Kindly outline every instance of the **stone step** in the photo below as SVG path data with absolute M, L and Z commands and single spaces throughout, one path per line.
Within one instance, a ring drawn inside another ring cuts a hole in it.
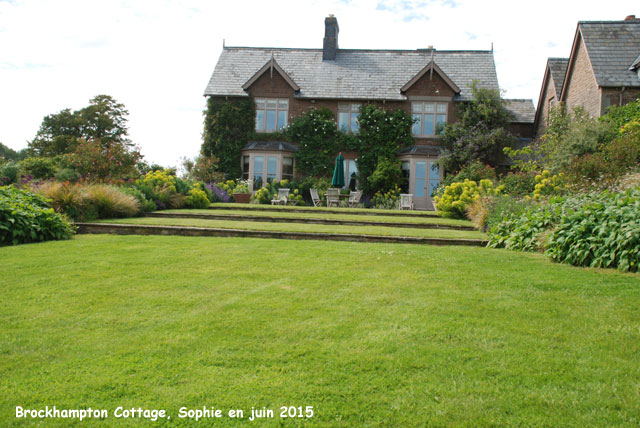
M 276 217 L 260 215 L 216 214 L 177 213 L 154 212 L 143 214 L 147 217 L 170 218 L 187 218 L 217 220 L 240 221 L 268 222 L 275 223 L 301 223 L 312 224 L 335 225 L 358 226 L 377 226 L 403 228 L 430 229 L 467 230 L 471 231 L 476 229 L 472 226 L 454 225 L 427 223 L 409 223 L 381 222 L 361 220 L 346 220 L 298 217 Z
M 292 239 L 364 242 L 397 243 L 404 243 L 438 245 L 486 246 L 487 241 L 476 239 L 461 239 L 394 236 L 385 236 L 331 233 L 288 232 L 272 231 L 262 231 L 231 229 L 175 226 L 140 225 L 106 223 L 75 223 L 79 234 L 111 234 L 134 235 L 169 235 L 215 237 L 243 237 L 277 239 Z

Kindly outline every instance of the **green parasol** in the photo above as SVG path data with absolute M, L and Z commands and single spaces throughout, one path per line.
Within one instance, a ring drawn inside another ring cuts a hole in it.
M 331 186 L 335 188 L 340 188 L 344 187 L 345 183 L 344 170 L 344 158 L 340 152 L 336 159 L 334 172 L 332 177 Z

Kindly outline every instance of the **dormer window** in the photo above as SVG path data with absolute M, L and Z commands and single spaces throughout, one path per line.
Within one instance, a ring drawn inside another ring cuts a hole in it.
M 420 137 L 433 137 L 442 134 L 442 133 L 447 122 L 447 103 L 425 102 L 412 102 L 411 106 L 412 112 L 412 116 L 415 121 L 412 128 L 412 135 Z
M 288 106 L 289 104 L 288 99 L 255 98 L 256 108 L 256 121 L 255 128 L 257 132 L 276 132 L 287 126 L 288 114 Z
M 338 109 L 338 128 L 342 131 L 348 133 L 357 133 L 359 130 L 358 118 L 359 118 L 361 104 L 354 104 L 348 103 L 350 104 L 339 104 Z

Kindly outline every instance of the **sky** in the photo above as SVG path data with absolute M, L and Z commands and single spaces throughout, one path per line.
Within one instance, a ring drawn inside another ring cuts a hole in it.
M 590 1 L 556 0 L 505 1 L 501 0 L 285 0 L 281 1 L 147 0 L 0 0 L 0 142 L 16 150 L 23 148 L 34 138 L 44 116 L 69 108 L 75 110 L 88 105 L 90 99 L 99 94 L 111 95 L 129 110 L 129 135 L 147 160 L 167 166 L 178 166 L 182 157 L 194 158 L 200 150 L 205 99 L 203 93 L 222 49 L 223 41 L 228 46 L 321 48 L 326 15 L 335 14 L 340 26 L 339 47 L 351 49 L 416 49 L 430 46 L 442 50 L 490 50 L 493 45 L 499 83 L 505 97 L 538 99 L 547 57 L 568 57 L 578 20 L 621 20 L 632 13 L 640 17 L 640 4 L 635 0 Z

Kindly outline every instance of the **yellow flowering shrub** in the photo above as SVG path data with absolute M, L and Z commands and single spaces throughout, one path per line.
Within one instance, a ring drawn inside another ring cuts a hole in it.
M 152 188 L 166 188 L 172 192 L 176 192 L 176 181 L 175 176 L 171 175 L 168 171 L 164 170 L 163 171 L 158 170 L 154 171 L 151 171 L 146 174 L 143 180 L 143 184 L 151 187 Z
M 480 183 L 466 179 L 462 182 L 456 182 L 446 187 L 442 196 L 434 196 L 435 205 L 439 215 L 443 217 L 456 218 L 462 219 L 466 217 L 466 208 L 482 196 L 501 194 L 503 186 L 494 187 L 492 181 L 487 179 L 480 180 Z
M 548 170 L 544 170 L 543 172 L 535 177 L 535 185 L 533 194 L 533 198 L 536 202 L 547 196 L 562 195 L 566 189 L 566 180 L 563 173 L 552 175 Z

